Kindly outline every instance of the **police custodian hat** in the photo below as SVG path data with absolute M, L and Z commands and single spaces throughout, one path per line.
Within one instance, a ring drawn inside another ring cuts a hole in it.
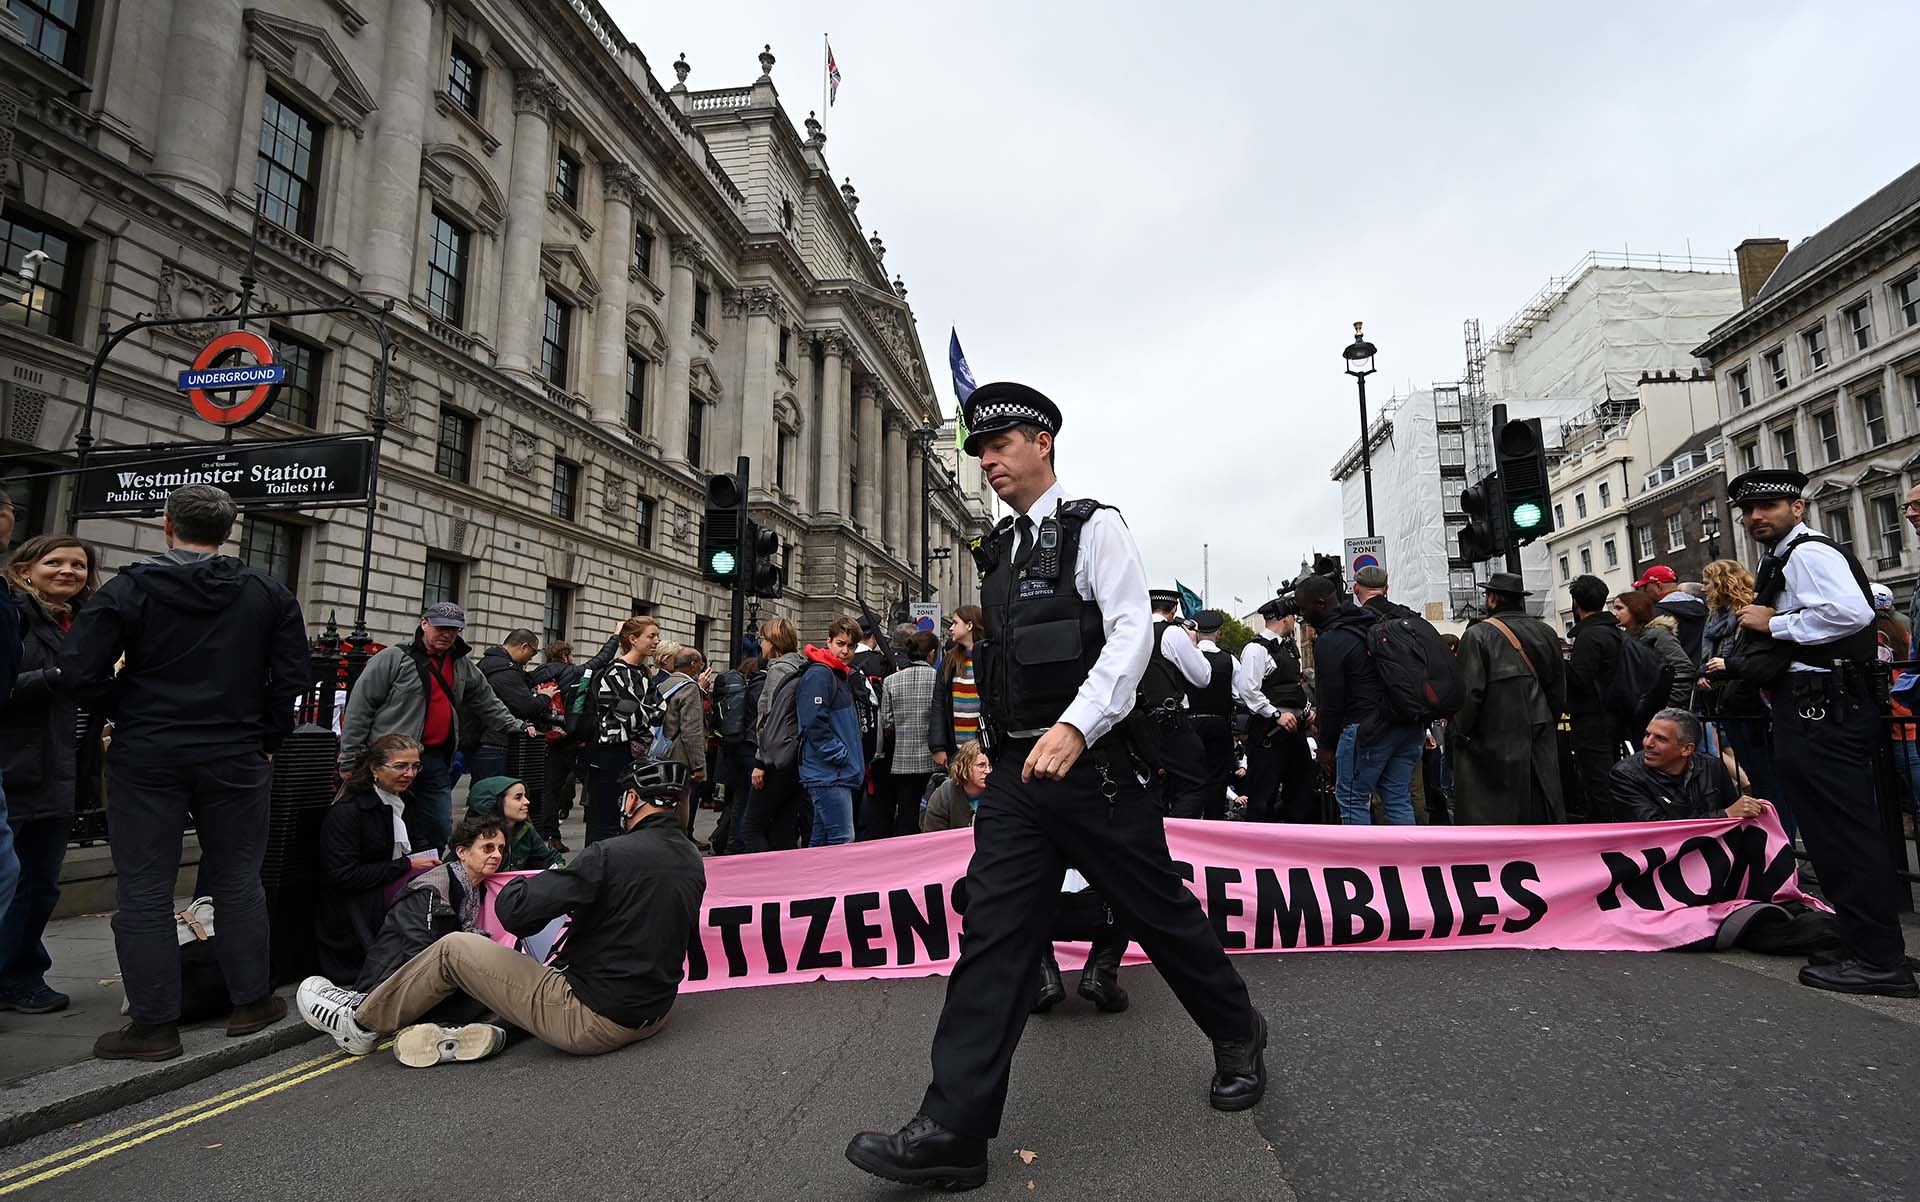
M 1061 414 L 1056 405 L 1036 389 L 1015 382 L 991 382 L 975 389 L 964 404 L 964 419 L 969 434 L 963 448 L 968 455 L 978 456 L 980 439 L 1023 424 L 1035 426 L 1057 436 L 1062 424 Z
M 1789 500 L 1801 499 L 1809 478 L 1803 473 L 1785 469 L 1755 469 L 1742 474 L 1731 481 L 1728 487 L 1729 501 L 1736 506 L 1784 499 Z

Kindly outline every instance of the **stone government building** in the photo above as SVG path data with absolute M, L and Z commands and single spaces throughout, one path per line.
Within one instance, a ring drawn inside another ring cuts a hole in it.
M 368 629 L 387 640 L 409 630 L 426 602 L 451 597 L 469 606 L 476 646 L 520 625 L 594 644 L 629 612 L 658 614 L 669 637 L 725 655 L 727 592 L 699 579 L 696 557 L 703 475 L 752 457 L 754 515 L 788 543 L 787 598 L 762 604 L 816 636 L 827 615 L 856 608 L 855 585 L 883 616 L 908 585 L 918 597 L 921 473 L 932 472 L 933 592 L 946 611 L 973 598 L 975 578 L 964 543 L 991 522 L 992 496 L 942 420 L 905 287 L 859 219 L 857 192 L 829 174 L 823 128 L 809 115 L 804 139 L 778 101 L 770 51 L 748 86 L 693 91 L 684 58 L 666 87 L 593 0 L 9 0 L 0 10 L 0 115 L 0 469 L 21 510 L 16 542 L 63 521 L 67 481 L 38 475 L 69 464 L 98 327 L 147 315 L 196 317 L 234 302 L 260 193 L 259 298 L 280 311 L 343 300 L 393 301 L 396 353 L 389 391 Z M 378 342 L 352 319 L 255 320 L 291 371 L 249 438 L 369 429 Z M 348 627 L 357 590 L 364 510 L 247 513 L 233 550 L 291 585 L 316 628 L 333 612 Z M 106 364 L 95 431 L 101 447 L 215 437 L 172 384 L 217 325 L 137 333 Z M 112 568 L 161 547 L 158 522 L 98 518 L 80 524 Z M 30 287 L 18 273 L 32 250 L 49 255 Z

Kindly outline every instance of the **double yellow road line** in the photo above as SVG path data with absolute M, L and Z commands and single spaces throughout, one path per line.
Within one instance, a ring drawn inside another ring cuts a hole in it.
M 62 1150 L 0 1173 L 0 1196 L 9 1195 L 156 1139 L 234 1110 L 364 1059 L 334 1052 L 302 1062 L 249 1083 Z

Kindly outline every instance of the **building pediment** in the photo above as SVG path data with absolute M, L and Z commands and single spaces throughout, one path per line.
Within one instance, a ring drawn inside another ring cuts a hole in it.
M 361 137 L 366 119 L 379 105 L 325 29 L 281 17 L 252 7 L 242 14 L 248 37 L 248 54 L 260 58 L 279 79 L 305 95 L 300 97 Z
M 543 243 L 541 250 L 541 271 L 544 279 L 580 304 L 591 304 L 599 291 L 599 284 L 585 257 L 574 243 Z
M 717 401 L 721 394 L 719 380 L 709 359 L 701 358 L 691 363 L 689 371 L 689 385 L 692 390 L 710 400 Z
M 506 204 L 504 195 L 478 160 L 462 146 L 452 143 L 439 143 L 426 148 L 422 157 L 421 180 L 438 203 L 468 226 L 491 236 L 497 235 L 503 227 Z
M 642 348 L 664 355 L 668 347 L 668 339 L 658 319 L 649 307 L 641 304 L 631 304 L 627 311 L 626 324 L 630 341 Z

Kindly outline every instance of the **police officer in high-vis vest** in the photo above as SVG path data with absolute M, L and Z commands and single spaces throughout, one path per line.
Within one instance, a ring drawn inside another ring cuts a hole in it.
M 1247 742 L 1247 818 L 1251 821 L 1316 822 L 1322 817 L 1317 788 L 1317 772 L 1306 740 L 1312 713 L 1303 677 L 1301 653 L 1295 640 L 1295 618 L 1287 598 L 1275 597 L 1260 608 L 1265 631 L 1243 647 L 1235 687 L 1237 700 L 1252 713 Z
M 982 701 L 982 735 L 994 769 L 978 806 L 962 939 L 932 1047 L 933 1079 L 914 1118 L 896 1133 L 860 1133 L 846 1149 L 850 1162 L 894 1181 L 956 1189 L 974 1188 L 987 1180 L 987 1143 L 998 1133 L 1013 1055 L 1033 1001 L 1033 971 L 1067 867 L 1076 868 L 1105 898 L 1215 1047 L 1210 1103 L 1218 1110 L 1250 1109 L 1264 1094 L 1267 1027 L 1197 901 L 1169 858 L 1163 821 L 1125 728 L 1153 644 L 1147 591 L 1139 553 L 1119 513 L 1093 500 L 1072 498 L 1055 479 L 1052 450 L 1062 417 L 1050 399 L 1024 384 L 991 383 L 966 400 L 967 452 L 979 457 L 987 481 L 1018 516 L 1002 522 L 978 547 L 984 629 L 973 650 Z
M 1188 689 L 1190 722 L 1202 745 L 1205 772 L 1204 803 L 1199 817 L 1218 819 L 1225 817 L 1227 789 L 1233 777 L 1236 759 L 1232 726 L 1238 665 L 1231 654 L 1219 648 L 1217 640 L 1225 624 L 1225 613 L 1208 608 L 1193 616 L 1199 638 L 1198 649 L 1209 668 L 1206 684 Z
M 1763 469 L 1746 472 L 1729 484 L 1730 500 L 1750 535 L 1767 550 L 1755 580 L 1755 602 L 1738 611 L 1741 636 L 1727 661 L 1708 660 L 1706 672 L 1727 671 L 1767 689 L 1779 798 L 1795 818 L 1827 900 L 1833 905 L 1848 946 L 1847 954 L 1811 963 L 1799 972 L 1801 984 L 1845 993 L 1916 997 L 1920 990 L 1907 964 L 1898 913 L 1901 890 L 1878 813 L 1872 764 L 1877 743 L 1886 737 L 1874 679 L 1879 671 L 1870 586 L 1862 568 L 1843 547 L 1804 524 L 1806 476 L 1794 470 Z
M 1165 812 L 1179 818 L 1200 818 L 1206 799 L 1207 785 L 1205 751 L 1201 737 L 1190 721 L 1188 690 L 1207 683 L 1211 670 L 1184 621 L 1178 615 L 1180 594 L 1174 590 L 1150 590 L 1153 650 L 1141 680 L 1132 728 L 1140 736 L 1145 756 L 1160 773 Z

